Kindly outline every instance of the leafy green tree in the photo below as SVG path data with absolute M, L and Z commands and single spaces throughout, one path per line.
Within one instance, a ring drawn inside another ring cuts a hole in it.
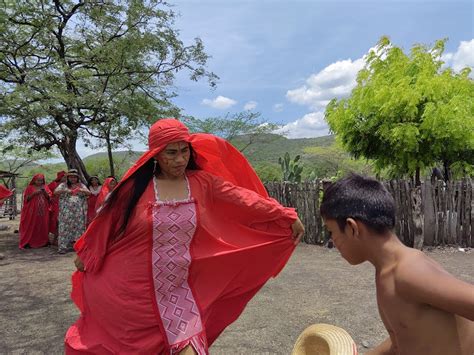
M 420 184 L 420 169 L 433 166 L 437 161 L 444 161 L 450 164 L 461 161 L 469 165 L 474 164 L 472 161 L 464 161 L 466 152 L 474 148 L 474 82 L 468 77 L 471 69 L 467 68 L 456 74 L 449 68 L 443 69 L 441 57 L 444 51 L 445 40 L 439 40 L 431 47 L 420 45 L 413 46 L 409 55 L 405 54 L 402 49 L 392 44 L 387 37 L 383 37 L 375 49 L 367 55 L 365 68 L 358 73 L 357 84 L 349 98 L 331 101 L 326 110 L 326 118 L 331 129 L 349 152 L 357 158 L 362 157 L 373 160 L 377 170 L 388 168 L 392 176 L 415 175 L 416 182 Z
M 208 59 L 200 39 L 196 39 L 192 44 L 186 45 L 180 40 L 178 31 L 173 28 L 175 14 L 165 2 L 157 0 L 109 1 L 54 0 L 46 2 L 12 1 L 3 2 L 0 11 L 0 92 L 0 134 L 35 150 L 57 148 L 63 157 L 68 167 L 78 169 L 83 179 L 88 177 L 84 164 L 76 149 L 77 140 L 88 136 L 87 130 L 93 131 L 105 123 L 112 122 L 137 129 L 148 125 L 150 121 L 175 108 L 169 100 L 175 95 L 172 89 L 176 73 L 180 71 L 188 72 L 191 80 L 207 78 L 211 86 L 215 85 L 216 76 L 205 68 Z
M 254 166 L 255 170 L 260 179 L 264 182 L 279 181 L 281 181 L 281 170 L 279 166 L 275 164 L 269 163 L 259 163 Z
M 241 152 L 245 151 L 250 145 L 257 143 L 267 143 L 281 136 L 273 134 L 269 135 L 278 128 L 277 124 L 267 122 L 261 118 L 260 112 L 244 111 L 233 114 L 228 114 L 224 117 L 213 117 L 202 119 L 198 119 L 191 116 L 184 117 L 184 121 L 192 132 L 210 133 L 221 137 L 227 140 L 232 141 Z
M 317 177 L 320 178 L 341 177 L 351 172 L 356 172 L 360 174 L 367 175 L 373 174 L 373 170 L 372 163 L 362 159 L 356 159 L 352 157 L 335 141 L 332 145 L 324 147 L 317 146 L 304 148 L 304 152 L 308 161 L 317 161 L 317 167 L 311 171 L 314 172 L 313 176 L 309 175 L 309 180 L 312 180 Z
M 18 173 L 24 168 L 32 165 L 36 162 L 40 160 L 50 159 L 56 156 L 50 152 L 42 150 L 43 151 L 36 151 L 20 146 L 11 145 L 7 145 L 3 143 L 0 143 L 0 169 L 7 171 L 14 174 Z

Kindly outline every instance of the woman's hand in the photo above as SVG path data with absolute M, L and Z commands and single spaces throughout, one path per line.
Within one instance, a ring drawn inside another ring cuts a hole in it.
M 297 245 L 300 241 L 304 234 L 305 230 L 304 226 L 299 218 L 297 218 L 295 222 L 291 225 L 292 233 L 293 231 L 292 236 L 294 240 L 295 245 Z
M 78 271 L 83 272 L 84 272 L 84 265 L 82 261 L 79 257 L 80 256 L 76 256 L 75 261 L 74 259 L 74 263 Z

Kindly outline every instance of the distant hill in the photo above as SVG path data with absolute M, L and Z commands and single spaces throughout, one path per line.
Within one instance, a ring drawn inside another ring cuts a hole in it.
M 272 134 L 268 134 L 260 138 L 257 142 L 253 143 L 244 150 L 243 153 L 252 164 L 265 163 L 278 163 L 278 158 L 283 156 L 287 151 L 292 158 L 297 155 L 301 155 L 303 162 L 307 157 L 304 152 L 304 149 L 308 147 L 319 146 L 329 146 L 334 143 L 334 135 L 311 138 L 290 139 L 282 136 Z M 238 137 L 231 142 L 238 148 L 242 149 L 248 141 L 245 137 Z
M 289 139 L 282 136 L 271 134 L 266 134 L 244 149 L 243 153 L 252 164 L 263 163 L 278 163 L 278 158 L 289 152 L 291 157 L 301 154 L 304 159 L 304 148 L 315 146 L 330 146 L 334 141 L 334 136 L 326 136 L 314 138 Z M 118 151 L 113 153 L 114 160 L 119 161 L 124 161 L 129 160 L 131 164 L 138 159 L 144 152 L 135 151 Z M 246 136 L 242 136 L 232 140 L 232 144 L 241 150 L 247 144 L 248 140 Z M 83 159 L 86 162 L 97 159 L 108 159 L 107 152 L 101 152 L 90 155 Z
M 278 159 L 288 151 L 292 159 L 297 155 L 301 155 L 301 162 L 304 166 L 303 176 L 307 176 L 313 170 L 319 171 L 320 174 L 327 174 L 332 175 L 333 173 L 330 169 L 325 167 L 327 163 L 321 160 L 317 155 L 305 153 L 304 149 L 308 147 L 330 147 L 334 142 L 334 136 L 326 136 L 314 138 L 289 139 L 282 136 L 272 134 L 268 134 L 263 136 L 244 149 L 243 153 L 255 168 L 263 180 L 272 180 L 281 175 Z M 67 169 L 64 163 L 47 163 L 37 164 L 33 163 L 19 170 L 21 176 L 18 183 L 20 188 L 25 186 L 33 174 L 40 172 L 45 173 L 47 182 L 54 179 L 57 171 Z M 109 173 L 108 156 L 106 152 L 100 152 L 88 156 L 83 159 L 85 165 L 88 171 L 91 175 L 99 175 L 103 180 Z M 117 177 L 122 176 L 125 172 L 143 153 L 139 151 L 115 151 L 113 154 Z M 248 137 L 242 136 L 232 140 L 232 144 L 238 148 L 236 149 L 241 149 L 248 144 Z
M 114 150 L 113 155 L 114 160 L 121 160 L 126 159 L 132 161 L 134 161 L 138 159 L 143 153 L 144 152 L 134 151 L 115 151 Z M 88 156 L 83 159 L 84 163 L 85 162 L 96 159 L 108 159 L 108 155 L 107 152 L 100 152 Z

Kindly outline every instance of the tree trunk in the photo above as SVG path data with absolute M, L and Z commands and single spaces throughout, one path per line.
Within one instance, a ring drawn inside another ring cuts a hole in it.
M 86 170 L 85 166 L 82 160 L 78 154 L 76 148 L 77 137 L 65 137 L 61 142 L 58 148 L 66 163 L 68 169 L 77 169 L 80 179 L 83 183 L 87 183 L 90 177 Z
M 416 167 L 415 178 L 415 186 L 421 186 L 420 173 L 420 167 Z
M 443 170 L 444 176 L 444 181 L 447 182 L 450 180 L 450 162 L 448 160 L 444 160 L 443 162 L 444 172 Z
M 110 141 L 110 137 L 107 137 L 106 140 L 107 146 L 107 150 L 109 162 L 110 172 L 110 176 L 115 176 L 114 164 L 113 159 L 112 150 L 112 146 Z
M 421 250 L 424 244 L 424 227 L 423 218 L 424 218 L 423 214 L 422 193 L 421 186 L 417 186 L 411 190 L 412 208 L 412 214 L 414 229 L 414 248 Z

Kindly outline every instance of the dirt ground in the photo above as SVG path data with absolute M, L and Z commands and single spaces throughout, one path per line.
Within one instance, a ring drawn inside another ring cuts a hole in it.
M 364 346 L 373 346 L 387 335 L 378 316 L 375 297 L 373 268 L 368 263 L 355 267 L 348 265 L 338 254 L 336 250 L 302 244 L 297 249 L 288 265 L 276 279 L 270 281 L 248 305 L 241 317 L 225 331 L 210 349 L 211 354 L 289 354 L 298 335 L 304 328 L 314 323 L 330 323 L 344 328 L 351 334 L 363 353 Z M 18 250 L 18 234 L 12 233 L 17 224 L 0 218 L 0 224 L 11 224 L 11 231 L 0 231 L 0 294 L 0 354 L 61 354 L 63 350 L 63 337 L 68 327 L 78 316 L 78 312 L 69 297 L 70 287 L 70 276 L 74 269 L 72 254 L 60 255 L 50 248 Z M 460 252 L 455 249 L 436 249 L 427 253 L 456 276 L 474 284 L 474 251 Z

